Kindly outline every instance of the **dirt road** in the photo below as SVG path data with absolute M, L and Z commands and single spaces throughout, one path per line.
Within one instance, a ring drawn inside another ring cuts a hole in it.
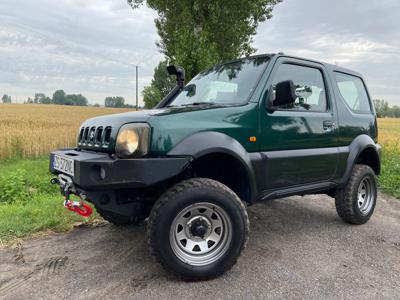
M 332 198 L 321 196 L 295 197 L 258 204 L 249 209 L 251 228 L 250 240 L 238 263 L 231 271 L 219 278 L 208 282 L 184 283 L 167 274 L 149 256 L 145 239 L 145 225 L 138 227 L 120 228 L 107 224 L 94 228 L 78 228 L 70 233 L 27 241 L 18 247 L 0 250 L 0 298 L 11 299 L 102 299 L 106 298 L 125 299 L 202 299 L 301 298 L 312 299 L 341 298 L 356 299 L 377 298 L 400 299 L 400 202 L 380 194 L 376 212 L 368 224 L 361 226 L 345 225 L 336 214 Z

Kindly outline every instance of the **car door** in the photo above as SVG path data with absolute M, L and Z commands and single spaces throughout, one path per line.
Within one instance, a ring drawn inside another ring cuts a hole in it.
M 260 116 L 260 148 L 263 159 L 264 177 L 264 190 L 275 189 L 328 181 L 334 176 L 338 158 L 338 149 L 335 144 L 337 132 L 336 109 L 328 83 L 328 72 L 322 64 L 295 59 L 280 57 L 276 62 L 266 85 L 267 92 L 271 96 L 264 101 L 273 101 L 275 85 L 279 82 L 292 80 L 295 86 L 297 99 L 294 103 L 276 108 L 274 111 L 266 111 L 265 103 L 261 103 Z

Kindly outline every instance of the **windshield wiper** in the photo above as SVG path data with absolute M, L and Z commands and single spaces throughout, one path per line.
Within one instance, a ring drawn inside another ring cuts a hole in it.
M 180 106 L 190 106 L 194 105 L 192 106 L 203 105 L 216 105 L 216 103 L 214 102 L 195 102 L 191 103 L 183 104 Z

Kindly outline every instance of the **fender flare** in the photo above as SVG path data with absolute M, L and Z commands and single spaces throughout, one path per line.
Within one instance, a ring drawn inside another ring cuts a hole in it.
M 380 170 L 380 158 L 381 146 L 375 143 L 373 139 L 369 136 L 364 134 L 363 135 L 357 136 L 348 147 L 349 149 L 349 154 L 347 159 L 346 168 L 343 177 L 341 181 L 341 185 L 345 185 L 349 179 L 353 168 L 361 153 L 365 150 L 369 148 L 375 151 L 376 157 L 375 157 L 378 161 L 378 175 Z
M 186 138 L 177 144 L 173 149 L 168 152 L 168 155 L 175 156 L 185 156 L 189 155 L 196 159 L 208 154 L 219 153 L 230 155 L 239 161 L 245 170 L 248 177 L 250 188 L 250 194 L 251 203 L 254 202 L 257 194 L 257 189 L 254 170 L 250 158 L 249 154 L 237 140 L 223 133 L 212 131 L 207 131 L 194 134 Z

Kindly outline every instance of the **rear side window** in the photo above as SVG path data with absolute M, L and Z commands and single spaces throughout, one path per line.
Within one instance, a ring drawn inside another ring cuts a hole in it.
M 335 73 L 336 82 L 342 98 L 352 111 L 358 113 L 371 113 L 371 108 L 369 98 L 362 80 L 358 77 L 342 73 L 336 72 Z

